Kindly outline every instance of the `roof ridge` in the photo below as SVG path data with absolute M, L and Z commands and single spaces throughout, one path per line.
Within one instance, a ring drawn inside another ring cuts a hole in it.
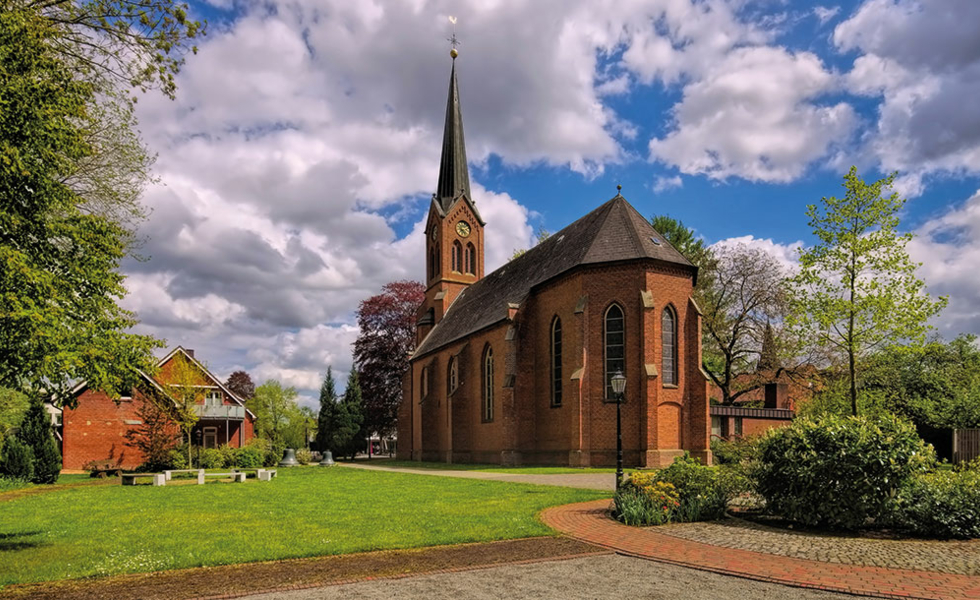
M 630 217 L 630 211 L 631 205 L 621 195 L 617 195 L 617 198 L 621 200 L 618 204 L 624 212 L 623 217 L 627 223 L 627 231 L 632 234 L 630 237 L 634 252 L 641 253 L 644 251 L 642 243 L 639 237 L 639 233 L 634 222 Z
M 596 229 L 597 233 L 602 231 L 606 224 L 609 218 L 613 204 L 618 198 L 623 198 L 619 193 L 617 195 L 596 209 L 594 212 L 599 212 L 600 209 L 608 206 L 604 212 L 601 221 Z M 595 235 L 590 242 L 588 247 L 583 255 L 588 257 L 601 235 Z

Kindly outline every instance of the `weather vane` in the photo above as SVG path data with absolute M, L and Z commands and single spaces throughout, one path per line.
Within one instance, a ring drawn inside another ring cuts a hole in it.
M 460 43 L 456 35 L 456 26 L 457 18 L 454 16 L 449 16 L 449 20 L 453 25 L 453 30 L 452 37 L 447 39 L 451 44 L 451 56 L 454 60 L 458 56 L 458 52 L 456 46 Z

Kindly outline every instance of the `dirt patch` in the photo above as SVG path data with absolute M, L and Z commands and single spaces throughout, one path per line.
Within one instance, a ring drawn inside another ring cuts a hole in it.
M 0 502 L 9 501 L 24 497 L 59 491 L 72 488 L 105 485 L 119 485 L 119 478 L 95 478 L 90 481 L 85 481 L 62 484 L 48 484 L 38 485 L 11 491 L 0 493 Z
M 298 589 L 369 579 L 442 571 L 458 571 L 517 562 L 607 553 L 608 550 L 566 538 L 539 537 L 518 540 L 353 554 L 336 556 L 212 567 L 123 576 L 92 580 L 80 580 L 13 586 L 3 589 L 0 594 L 4 598 L 34 599 L 85 600 L 108 598 L 114 600 L 185 600 L 195 598 L 227 598 L 267 591 Z

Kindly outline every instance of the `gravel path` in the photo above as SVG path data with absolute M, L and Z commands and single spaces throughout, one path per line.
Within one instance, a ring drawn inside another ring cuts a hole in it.
M 673 524 L 656 528 L 658 533 L 678 538 L 719 546 L 832 563 L 849 564 L 898 569 L 921 570 L 966 575 L 980 575 L 980 540 L 956 541 L 874 539 L 841 535 L 831 535 L 789 531 L 737 519 L 729 519 L 725 521 Z
M 336 463 L 346 468 L 352 468 L 448 477 L 503 481 L 588 489 L 611 491 L 615 490 L 615 473 L 552 474 L 533 475 L 529 474 L 516 474 L 455 470 L 431 469 L 416 469 L 396 467 L 389 467 L 351 463 Z
M 788 587 L 693 570 L 620 555 L 605 555 L 595 557 L 499 567 L 460 573 L 448 573 L 391 580 L 373 581 L 303 590 L 248 596 L 248 600 L 386 600 L 392 598 L 424 598 L 428 600 L 456 599 L 549 598 L 564 600 L 589 600 L 603 598 L 625 598 L 707 600 L 734 598 L 741 600 L 774 600 L 779 599 L 820 600 L 853 599 L 853 596 Z

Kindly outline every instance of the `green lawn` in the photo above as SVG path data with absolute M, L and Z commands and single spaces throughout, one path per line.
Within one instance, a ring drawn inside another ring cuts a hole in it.
M 82 485 L 5 500 L 0 494 L 0 586 L 9 584 L 309 556 L 547 535 L 552 532 L 535 518 L 537 513 L 548 506 L 607 497 L 604 492 L 554 487 L 338 468 L 312 468 L 280 469 L 278 478 L 268 483 L 250 479 L 244 484 L 213 482 L 206 485 L 134 486 L 109 485 L 97 486 Z
M 357 460 L 359 464 L 382 466 L 400 468 L 469 471 L 515 474 L 571 474 L 594 473 L 614 473 L 616 468 L 585 468 L 541 466 L 506 466 L 490 464 L 467 464 L 435 462 L 402 461 L 386 459 L 372 459 L 370 460 Z M 625 469 L 626 473 L 634 469 Z

